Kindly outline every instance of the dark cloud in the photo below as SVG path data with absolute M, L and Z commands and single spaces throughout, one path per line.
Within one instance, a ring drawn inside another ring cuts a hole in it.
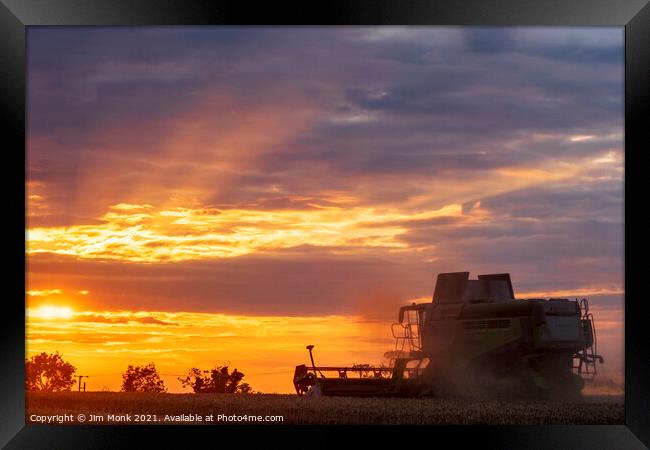
M 333 189 L 349 190 L 351 176 L 369 180 L 386 175 L 432 177 L 448 172 L 488 171 L 513 165 L 532 164 L 551 158 L 577 158 L 608 148 L 606 143 L 568 144 L 565 137 L 572 134 L 610 134 L 622 128 L 622 65 L 613 60 L 566 59 L 564 51 L 622 53 L 622 35 L 613 29 L 558 30 L 426 28 L 387 29 L 305 28 L 188 28 L 172 29 L 34 29 L 29 32 L 29 115 L 28 178 L 48 185 L 48 202 L 60 215 L 96 217 L 112 202 L 126 201 L 157 185 L 154 201 L 165 202 L 178 191 L 198 190 L 206 203 L 281 205 L 288 194 L 317 195 L 323 182 Z M 292 127 L 307 111 L 313 118 L 282 140 L 265 142 L 269 127 L 256 125 L 251 115 L 265 108 L 279 119 L 277 127 Z M 232 129 L 254 141 L 256 156 L 248 162 L 237 157 L 250 150 L 251 142 L 233 144 Z M 532 133 L 559 133 L 558 138 L 541 143 L 527 140 Z M 228 173 L 216 167 L 234 158 L 240 167 Z M 181 155 L 169 147 L 190 133 Z M 284 184 L 285 193 L 271 194 L 272 185 Z M 87 193 L 100 191 L 103 195 L 90 201 Z M 599 38 L 605 45 L 590 44 Z M 54 223 L 70 223 L 62 218 Z
M 602 221 L 606 223 L 612 223 L 617 226 L 622 226 L 623 216 L 623 206 L 621 201 L 623 196 L 623 188 L 622 179 L 614 182 L 583 183 L 569 184 L 565 183 L 555 186 L 551 183 L 547 186 L 538 186 L 482 199 L 482 206 L 497 214 L 507 214 L 509 218 L 532 218 L 552 223 L 556 221 L 564 221 L 568 220 L 574 223 L 593 221 Z M 571 211 L 571 216 L 567 217 L 561 211 Z
M 114 309 L 213 312 L 254 314 L 301 315 L 314 315 L 352 313 L 359 310 L 358 305 L 382 291 L 391 292 L 396 309 L 401 301 L 418 296 L 421 291 L 433 291 L 433 274 L 427 264 L 405 261 L 400 263 L 377 257 L 338 256 L 319 250 L 310 252 L 304 249 L 265 256 L 246 256 L 218 261 L 169 264 L 133 264 L 85 261 L 66 258 L 34 255 L 30 262 L 29 286 L 37 286 L 51 279 L 81 279 L 93 295 L 86 298 L 88 308 L 98 307 L 108 301 Z
M 464 32 L 465 42 L 466 49 L 472 52 L 485 53 L 498 53 L 510 51 L 516 49 L 516 29 L 490 28 L 471 28 Z

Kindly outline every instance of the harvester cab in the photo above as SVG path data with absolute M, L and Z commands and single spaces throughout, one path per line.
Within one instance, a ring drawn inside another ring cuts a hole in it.
M 481 374 L 495 380 L 516 377 L 520 393 L 546 397 L 557 395 L 579 397 L 585 379 L 591 379 L 596 373 L 597 363 L 603 363 L 603 357 L 598 355 L 594 322 L 587 300 L 551 299 L 516 299 L 509 274 L 480 274 L 476 280 L 469 279 L 469 272 L 439 273 L 431 302 L 411 304 L 400 308 L 397 322 L 392 324 L 391 329 L 395 342 L 394 348 L 383 355 L 390 361 L 387 366 L 375 367 L 365 364 L 348 367 L 319 367 L 315 365 L 312 352 L 313 346 L 308 346 L 312 366 L 298 365 L 293 376 L 297 394 L 369 396 L 401 396 L 430 395 L 450 391 L 450 387 L 471 375 Z M 469 377 L 474 384 L 485 384 L 485 380 Z M 511 386 L 508 391 L 517 392 L 517 388 Z

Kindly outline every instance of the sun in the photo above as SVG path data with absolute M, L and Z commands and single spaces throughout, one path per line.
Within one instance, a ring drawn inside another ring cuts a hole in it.
M 29 316 L 43 319 L 69 319 L 73 317 L 74 313 L 71 307 L 61 306 L 41 306 L 33 310 L 29 310 L 28 313 Z

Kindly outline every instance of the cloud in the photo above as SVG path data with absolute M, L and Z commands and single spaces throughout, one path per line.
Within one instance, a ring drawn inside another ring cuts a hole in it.
M 168 326 L 179 325 L 176 323 L 170 322 L 158 319 L 152 316 L 143 316 L 123 315 L 107 314 L 103 315 L 99 314 L 78 314 L 74 316 L 74 322 L 93 322 L 98 323 L 121 324 L 135 323 L 157 325 L 164 325 Z
M 46 289 L 42 290 L 30 290 L 26 291 L 27 295 L 33 297 L 47 297 L 49 296 L 61 294 L 63 291 L 59 289 Z
M 367 181 L 378 175 L 433 177 L 450 172 L 490 171 L 515 164 L 534 164 L 549 158 L 578 158 L 596 151 L 622 147 L 622 143 L 588 143 L 575 147 L 563 143 L 570 136 L 587 134 L 601 136 L 622 130 L 622 63 L 616 60 L 568 59 L 562 55 L 604 51 L 622 56 L 622 33 L 613 29 L 557 29 L 523 30 L 407 27 L 331 29 L 259 28 L 226 29 L 79 30 L 30 30 L 28 176 L 45 186 L 34 194 L 47 195 L 50 213 L 31 218 L 33 222 L 65 225 L 97 218 L 110 204 L 197 199 L 204 203 L 252 202 L 277 197 L 268 193 L 273 184 L 311 196 L 316 185 L 327 180 L 333 189 L 350 190 L 351 175 Z M 385 54 L 406 55 L 417 50 L 417 65 L 389 58 Z M 483 56 L 471 52 L 477 45 L 502 51 Z M 534 136 L 553 133 L 556 137 L 539 142 Z M 305 181 L 305 170 L 313 176 Z
M 496 53 L 512 51 L 516 48 L 516 44 L 517 34 L 516 29 L 482 28 L 479 27 L 465 31 L 465 46 L 469 51 L 481 53 Z
M 28 243 L 32 286 L 47 288 L 54 273 L 64 278 L 66 290 L 92 290 L 86 302 L 178 308 L 181 302 L 205 310 L 325 313 L 330 310 L 351 311 L 378 285 L 399 302 L 430 295 L 434 274 L 441 270 L 510 271 L 523 290 L 617 289 L 622 285 L 623 131 L 623 32 L 613 28 L 314 27 L 161 28 L 149 29 L 33 29 L 28 32 Z M 93 279 L 93 285 L 77 283 L 78 277 Z
M 118 204 L 100 218 L 104 223 L 100 225 L 80 225 L 61 228 L 33 228 L 28 231 L 27 242 L 28 254 L 51 253 L 75 256 L 81 258 L 110 259 L 138 262 L 170 261 L 241 256 L 252 252 L 295 247 L 301 245 L 375 247 L 404 247 L 403 243 L 394 239 L 405 230 L 399 226 L 400 221 L 458 215 L 461 205 L 448 205 L 440 209 L 407 215 L 396 211 L 379 211 L 367 208 L 347 208 L 310 204 L 311 209 L 297 210 L 251 210 L 206 208 L 202 209 L 181 208 L 156 210 L 149 205 Z
M 171 264 L 157 263 L 138 264 L 116 261 L 82 260 L 60 255 L 32 255 L 28 283 L 36 285 L 49 278 L 65 279 L 72 283 L 80 279 L 94 294 L 83 304 L 93 308 L 108 308 L 112 310 L 147 311 L 154 309 L 165 311 L 198 311 L 242 314 L 297 315 L 321 315 L 358 312 L 357 305 L 380 290 L 392 292 L 395 311 L 402 301 L 430 294 L 433 290 L 434 274 L 430 263 L 398 255 L 394 258 L 388 258 L 383 254 L 361 256 L 355 253 L 339 254 L 313 247 L 311 251 L 303 248 L 294 251 L 284 251 L 261 255 L 254 254 L 217 260 L 188 261 Z

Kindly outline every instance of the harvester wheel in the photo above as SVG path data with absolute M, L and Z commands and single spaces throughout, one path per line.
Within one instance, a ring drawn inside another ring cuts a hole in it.
M 306 393 L 306 396 L 310 398 L 318 398 L 322 397 L 322 390 L 321 386 L 317 381 L 317 383 L 309 387 L 309 388 Z
M 562 382 L 561 383 L 557 383 L 552 387 L 553 391 L 552 400 L 558 400 L 575 402 L 579 402 L 583 400 L 582 392 L 581 391 L 585 384 L 583 378 L 579 375 L 571 372 L 569 375 L 561 378 Z
M 549 385 L 540 373 L 529 368 L 527 371 L 521 371 L 521 379 L 523 384 L 524 392 L 522 396 L 534 400 L 546 400 L 549 396 Z
M 546 400 L 557 401 L 563 401 L 578 402 L 583 400 L 581 391 L 584 386 L 584 381 L 580 375 L 574 373 L 569 369 L 556 365 L 552 365 L 553 361 L 549 365 L 541 367 L 541 374 L 547 386 L 546 395 Z
M 311 373 L 309 373 L 304 376 L 295 380 L 294 379 L 294 384 L 296 391 L 299 396 L 302 396 L 308 393 L 310 387 L 316 383 L 316 377 Z

